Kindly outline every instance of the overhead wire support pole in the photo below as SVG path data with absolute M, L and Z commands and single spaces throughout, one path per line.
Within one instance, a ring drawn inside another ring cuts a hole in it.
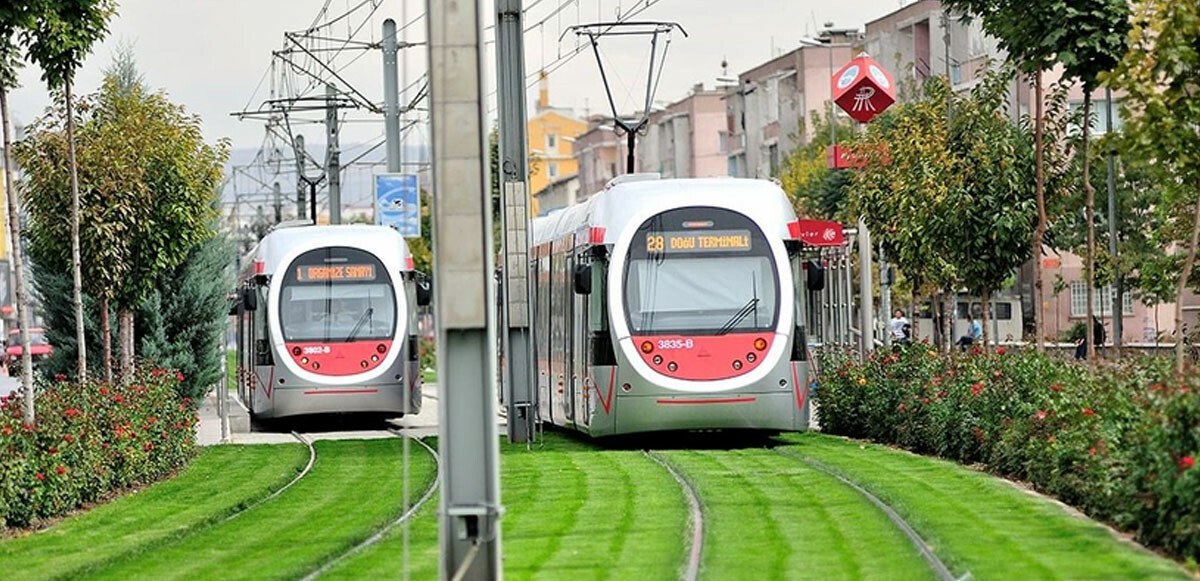
M 507 411 L 507 437 L 511 443 L 531 442 L 535 435 L 535 390 L 533 385 L 534 369 L 528 310 L 531 300 L 528 279 L 529 216 L 528 201 L 528 176 L 522 0 L 496 0 L 496 29 L 497 87 L 502 237 L 502 318 L 503 324 L 502 351 L 505 356 L 501 376 L 504 400 Z
M 495 373 L 495 310 L 492 261 L 493 247 L 485 124 L 485 77 L 480 0 L 427 0 L 429 94 L 431 107 L 432 176 L 435 190 L 433 244 L 439 382 L 439 448 L 442 489 L 439 511 L 440 579 L 488 580 L 501 578 L 500 506 Z
M 326 172 L 328 183 L 329 211 L 329 224 L 341 224 L 341 172 L 338 107 L 336 106 L 337 88 L 331 83 L 326 85 L 326 92 L 329 102 L 326 111 L 326 137 L 327 141 Z

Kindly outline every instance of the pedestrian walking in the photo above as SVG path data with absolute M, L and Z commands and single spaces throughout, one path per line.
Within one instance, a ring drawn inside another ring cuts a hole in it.
M 1097 317 L 1093 316 L 1091 339 L 1095 344 L 1095 348 L 1097 351 L 1106 343 L 1106 331 L 1102 322 Z M 1088 340 L 1089 342 L 1088 334 L 1085 329 L 1084 336 L 1077 343 L 1075 354 L 1076 360 L 1085 360 L 1087 356 Z
M 896 309 L 893 314 L 893 317 L 890 321 L 888 326 L 890 337 L 893 343 L 901 343 L 903 344 L 911 342 L 911 325 L 908 319 L 904 317 L 902 309 Z

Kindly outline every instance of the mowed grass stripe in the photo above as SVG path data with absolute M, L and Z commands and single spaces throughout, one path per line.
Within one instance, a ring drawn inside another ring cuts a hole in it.
M 154 552 L 119 562 L 89 577 L 103 579 L 174 579 L 216 576 L 235 579 L 291 579 L 299 577 L 349 549 L 395 518 L 402 509 L 400 482 L 402 471 L 401 441 L 397 439 L 363 441 L 323 441 L 315 443 L 317 459 L 310 473 L 281 495 L 233 520 L 210 527 Z M 411 454 L 410 471 L 414 490 L 422 490 L 434 476 L 434 462 L 427 452 L 419 451 Z
M 682 562 L 686 521 L 686 501 L 673 478 L 664 469 L 635 451 L 600 451 L 585 444 L 554 434 L 546 434 L 544 445 L 533 447 L 502 445 L 502 492 L 507 514 L 502 519 L 505 579 L 519 580 L 538 579 L 672 579 L 678 576 Z M 401 566 L 402 534 L 397 528 L 382 542 L 346 560 L 321 579 L 357 579 L 396 578 Z M 410 535 L 410 579 L 435 579 L 438 569 L 436 507 L 429 505 L 412 524 Z
M 153 548 L 217 522 L 262 499 L 291 480 L 308 459 L 307 448 L 296 443 L 270 446 L 224 446 L 204 448 L 196 459 L 178 476 L 64 520 L 45 530 L 23 537 L 0 541 L 0 569 L 5 579 L 15 580 L 71 577 L 114 560 L 138 558 Z
M 796 461 L 765 449 L 672 452 L 662 453 L 695 484 L 705 508 L 705 539 L 701 578 L 718 580 L 803 579 L 930 579 L 933 575 L 914 547 L 888 518 L 858 493 L 834 479 Z
M 784 435 L 784 440 L 793 444 L 788 449 L 834 467 L 888 503 L 910 523 L 955 572 L 969 571 L 977 579 L 1078 579 L 1187 578 L 1176 565 L 1116 539 L 1104 528 L 1089 520 L 1070 515 L 1059 506 L 1020 491 L 994 477 L 947 462 L 874 445 L 814 434 Z

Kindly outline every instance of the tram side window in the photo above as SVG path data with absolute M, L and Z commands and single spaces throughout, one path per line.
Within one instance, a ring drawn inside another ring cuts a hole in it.
M 604 331 L 608 329 L 608 315 L 607 292 L 605 286 L 607 282 L 607 263 L 602 260 L 593 260 L 591 264 L 592 272 L 592 292 L 589 296 L 589 328 L 593 331 Z
M 255 343 L 254 349 L 256 365 L 273 365 L 270 347 L 270 338 L 267 327 L 267 308 L 261 308 L 250 313 L 253 319 Z M 258 304 L 263 306 L 267 305 L 267 297 L 268 291 L 267 287 L 257 287 L 255 290 L 258 296 Z

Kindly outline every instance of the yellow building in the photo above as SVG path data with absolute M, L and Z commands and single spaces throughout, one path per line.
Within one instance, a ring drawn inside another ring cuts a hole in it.
M 572 116 L 568 110 L 556 109 L 549 104 L 548 77 L 542 71 L 539 83 L 539 95 L 536 112 L 527 122 L 527 130 L 530 165 L 530 191 L 532 198 L 531 212 L 536 216 L 539 212 L 537 196 L 551 184 L 564 178 L 578 174 L 578 163 L 574 155 L 574 140 L 588 129 L 587 123 Z

